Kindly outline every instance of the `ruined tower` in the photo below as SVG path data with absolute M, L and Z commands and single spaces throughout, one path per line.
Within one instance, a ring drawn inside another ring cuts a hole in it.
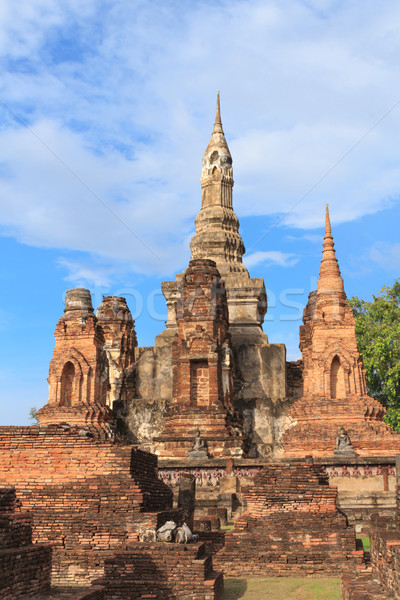
M 125 298 L 114 296 L 104 296 L 102 302 L 96 312 L 98 322 L 102 329 L 104 337 L 104 350 L 106 354 L 108 363 L 109 386 L 107 394 L 107 405 L 111 408 L 115 408 L 114 403 L 134 396 L 135 372 L 134 366 L 135 358 L 135 349 L 138 344 L 134 327 L 134 322 Z
M 161 437 L 156 439 L 157 445 L 157 452 L 161 457 L 186 458 L 190 455 L 196 435 L 206 444 L 203 451 L 204 457 L 233 456 L 241 456 L 243 452 L 244 438 L 237 412 L 233 409 L 233 374 L 232 353 L 229 334 L 228 310 L 224 285 L 214 261 L 206 259 L 193 259 L 190 263 L 182 278 L 177 311 L 177 332 L 172 349 L 173 395 L 165 416 L 165 427 Z
M 55 333 L 56 344 L 49 370 L 49 403 L 37 412 L 40 425 L 64 423 L 94 430 L 107 437 L 115 435 L 116 417 L 113 411 L 114 403 L 123 399 L 128 388 L 133 395 L 134 383 L 134 353 L 136 345 L 136 337 L 133 320 L 124 298 L 116 297 L 104 297 L 95 317 L 90 291 L 82 288 L 77 288 L 66 291 L 64 315 L 59 319 Z

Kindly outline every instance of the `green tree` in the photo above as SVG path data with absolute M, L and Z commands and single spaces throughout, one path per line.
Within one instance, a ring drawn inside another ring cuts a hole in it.
M 36 407 L 32 407 L 29 412 L 29 419 L 32 420 L 36 422 L 38 422 L 37 411 Z
M 353 297 L 349 302 L 352 307 L 356 322 L 356 334 L 359 350 L 363 357 L 366 374 L 367 390 L 369 394 L 381 402 L 388 409 L 383 420 L 397 431 L 400 427 L 400 279 L 394 282 L 392 287 L 385 286 L 370 302 Z

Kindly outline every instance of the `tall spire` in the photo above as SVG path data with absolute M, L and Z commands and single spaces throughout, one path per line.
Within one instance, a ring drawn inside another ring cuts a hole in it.
M 203 157 L 201 182 L 202 188 L 202 207 L 196 219 L 196 233 L 191 241 L 192 259 L 210 259 L 216 262 L 221 275 L 225 276 L 231 273 L 242 273 L 248 276 L 248 272 L 242 262 L 242 257 L 245 251 L 244 245 L 239 232 L 239 223 L 232 206 L 233 171 L 232 166 L 232 158 L 223 132 L 220 107 L 220 95 L 217 91 L 216 115 L 211 138 Z
M 339 292 L 344 293 L 344 286 L 335 252 L 330 220 L 328 204 L 326 204 L 325 229 L 325 233 L 323 245 L 323 254 L 321 262 L 317 291 L 322 294 Z

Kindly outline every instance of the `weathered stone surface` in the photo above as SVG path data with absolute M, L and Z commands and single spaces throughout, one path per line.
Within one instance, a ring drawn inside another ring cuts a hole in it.
M 133 319 L 126 302 L 126 298 L 111 296 L 104 296 L 103 301 L 96 311 L 98 322 L 102 329 L 104 337 L 104 343 L 103 347 L 106 354 L 108 365 L 108 376 L 109 384 L 107 392 L 107 404 L 111 409 L 116 401 L 131 399 L 135 394 L 135 375 L 134 371 L 135 353 L 137 342 Z
M 185 521 L 191 530 L 193 530 L 193 519 L 195 507 L 195 479 L 193 474 L 187 473 L 182 473 L 179 484 L 178 507 L 184 511 Z

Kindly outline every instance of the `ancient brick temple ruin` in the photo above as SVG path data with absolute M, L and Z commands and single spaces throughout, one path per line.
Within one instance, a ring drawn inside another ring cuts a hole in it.
M 328 207 L 318 289 L 310 294 L 300 330 L 301 361 L 287 363 L 285 344 L 270 344 L 262 325 L 268 307 L 264 280 L 251 278 L 242 261 L 245 250 L 233 206 L 233 177 L 232 158 L 223 132 L 218 95 L 214 128 L 202 161 L 202 197 L 188 267 L 172 281 L 161 283 L 168 309 L 168 321 L 152 347 L 138 347 L 132 316 L 124 298 L 106 296 L 95 313 L 89 290 L 78 288 L 66 292 L 64 313 L 56 326 L 54 354 L 49 367 L 49 402 L 38 411 L 38 426 L 0 428 L 0 575 L 0 599 L 27 598 L 53 590 L 48 598 L 107 600 L 137 599 L 214 600 L 221 594 L 224 574 L 265 576 L 343 574 L 343 599 L 362 600 L 369 576 L 364 553 L 354 534 L 372 531 L 374 574 L 388 581 L 390 597 L 380 588 L 371 598 L 399 597 L 399 581 L 389 564 L 397 564 L 398 493 L 400 437 L 383 423 L 384 408 L 366 393 L 365 373 L 356 342 L 354 321 L 335 254 Z M 156 530 L 170 520 L 181 526 L 184 519 L 193 524 L 201 540 L 183 546 L 156 541 Z M 225 533 L 219 525 L 228 518 L 235 522 L 233 530 Z

